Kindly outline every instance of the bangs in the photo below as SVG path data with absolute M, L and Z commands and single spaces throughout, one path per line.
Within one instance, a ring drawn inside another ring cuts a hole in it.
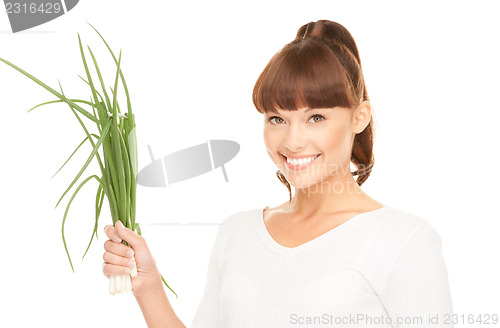
M 276 109 L 285 110 L 296 110 L 300 108 L 327 108 L 340 107 L 351 108 L 355 106 L 357 102 L 354 98 L 349 77 L 333 51 L 323 40 L 311 37 L 303 40 L 295 40 L 287 45 L 271 59 L 257 80 L 253 92 L 253 101 L 256 108 L 260 113 L 272 112 L 276 113 Z

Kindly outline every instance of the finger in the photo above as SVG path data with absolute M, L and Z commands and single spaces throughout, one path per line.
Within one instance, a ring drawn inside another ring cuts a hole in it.
M 103 263 L 103 274 L 108 275 L 126 275 L 131 273 L 132 271 L 131 267 L 126 267 L 107 263 Z
M 124 240 L 129 244 L 135 249 L 145 248 L 145 242 L 142 236 L 139 235 L 128 228 L 124 227 L 122 223 L 118 220 L 115 224 L 115 230 L 118 237 Z
M 109 273 L 105 273 L 104 270 L 104 268 L 106 264 L 107 263 L 103 262 L 102 269 L 103 274 L 108 278 L 110 278 L 110 274 Z
M 110 240 L 108 240 L 104 242 L 104 247 L 106 251 L 110 252 L 119 256 L 131 258 L 134 256 L 134 252 L 132 248 L 121 243 L 117 243 Z
M 126 267 L 134 268 L 136 264 L 134 259 L 119 256 L 109 252 L 105 252 L 103 256 L 103 260 L 107 263 L 121 266 Z
M 118 243 L 120 243 L 122 239 L 118 236 L 116 232 L 116 228 L 112 225 L 106 225 L 104 229 L 104 231 L 108 238 Z

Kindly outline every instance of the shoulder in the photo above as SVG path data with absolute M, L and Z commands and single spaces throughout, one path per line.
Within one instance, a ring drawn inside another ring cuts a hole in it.
M 366 220 L 366 224 L 362 227 L 368 236 L 366 237 L 372 236 L 372 241 L 378 241 L 381 247 L 401 248 L 418 232 L 423 229 L 434 231 L 437 234 L 429 220 L 419 215 L 403 209 L 391 206 L 386 206 L 385 210 L 379 212 L 378 215 L 370 217 L 370 219 Z
M 229 227 L 233 227 L 254 219 L 260 214 L 261 217 L 262 215 L 262 210 L 264 209 L 258 208 L 254 208 L 252 209 L 247 209 L 232 213 L 225 218 L 221 223 L 221 224 Z
M 368 242 L 366 245 L 364 255 L 360 260 L 359 266 L 370 279 L 377 290 L 382 287 L 384 282 L 396 261 L 406 249 L 411 249 L 422 255 L 441 252 L 441 239 L 438 233 L 427 219 L 423 217 L 402 209 L 394 207 L 388 207 L 385 211 L 375 218 L 371 220 L 364 226 L 366 239 Z
M 418 239 L 419 236 L 432 235 L 438 238 L 441 244 L 441 241 L 438 233 L 430 221 L 423 217 L 412 213 L 402 209 L 397 208 L 393 208 L 393 213 L 388 221 L 398 229 L 407 229 L 410 235 L 408 241 Z
M 429 220 L 423 217 L 399 208 L 392 208 L 392 214 L 388 215 L 385 222 L 388 224 L 388 232 L 397 238 L 397 234 L 401 234 L 399 249 L 400 254 L 405 248 L 414 247 L 424 250 L 432 250 L 433 247 L 436 250 L 440 250 L 442 246 L 442 241 L 438 232 Z
M 364 226 L 365 232 L 370 238 L 372 242 L 370 246 L 375 250 L 383 252 L 388 251 L 398 253 L 411 241 L 417 241 L 419 236 L 425 235 L 433 235 L 440 245 L 441 241 L 438 233 L 434 228 L 428 219 L 416 214 L 397 207 L 387 206 L 385 210 L 380 212 L 378 216 L 374 217 L 370 220 L 367 220 L 367 224 Z
M 431 225 L 427 219 L 421 216 L 399 208 L 391 206 L 385 206 L 384 208 L 376 211 L 364 213 L 360 215 L 356 229 L 351 232 L 361 239 L 369 252 L 379 250 L 383 252 L 385 247 L 393 249 L 402 247 L 418 230 Z
M 247 209 L 239 211 L 232 213 L 227 216 L 220 222 L 219 227 L 219 234 L 228 236 L 231 235 L 233 236 L 238 234 L 238 232 L 243 232 L 247 231 L 254 223 L 257 218 L 262 218 L 262 208 L 254 208 L 252 209 Z
M 389 206 L 385 206 L 388 208 L 382 214 L 379 219 L 380 223 L 387 227 L 391 227 L 395 229 L 399 229 L 412 231 L 431 224 L 426 218 L 406 210 L 397 207 Z
M 229 260 L 230 256 L 236 252 L 242 244 L 248 245 L 248 244 L 252 239 L 248 236 L 252 236 L 249 232 L 253 231 L 253 226 L 256 219 L 259 214 L 262 218 L 262 209 L 254 208 L 256 209 L 248 209 L 232 213 L 224 218 L 220 223 L 218 229 L 215 240 L 215 244 L 214 248 L 218 249 L 217 257 L 222 261 L 219 265 L 222 265 Z

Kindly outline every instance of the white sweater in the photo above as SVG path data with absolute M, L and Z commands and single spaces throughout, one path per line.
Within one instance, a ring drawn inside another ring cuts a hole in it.
M 226 218 L 219 227 L 210 257 L 205 290 L 190 328 L 228 328 L 335 327 L 430 327 L 434 328 L 454 327 L 449 321 L 453 311 L 446 266 L 441 250 L 441 237 L 427 220 L 395 207 L 386 206 L 377 210 L 360 214 L 318 237 L 300 246 L 291 248 L 280 245 L 269 235 L 263 220 L 263 209 L 259 208 L 235 213 Z

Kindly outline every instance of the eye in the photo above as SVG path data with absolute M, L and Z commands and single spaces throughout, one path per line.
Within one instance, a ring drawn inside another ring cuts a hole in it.
M 277 116 L 273 116 L 269 118 L 268 121 L 275 125 L 277 124 L 281 124 L 283 120 L 283 119 Z M 323 121 L 325 118 L 325 117 L 319 114 L 314 114 L 316 115 L 311 116 L 310 120 L 313 119 L 313 123 L 315 123 Z M 274 123 L 273 120 L 276 119 L 281 120 L 280 123 Z M 318 118 L 318 120 L 317 120 L 313 118 Z
M 310 117 L 312 118 L 309 119 L 312 119 L 316 117 L 320 118 L 322 119 L 318 121 L 314 120 L 314 122 L 319 122 L 325 119 L 325 117 L 319 114 L 316 114 Z
M 269 121 L 273 124 L 277 124 L 272 122 L 273 119 L 277 119 L 281 120 L 283 119 L 277 116 L 273 116 L 269 118 Z

